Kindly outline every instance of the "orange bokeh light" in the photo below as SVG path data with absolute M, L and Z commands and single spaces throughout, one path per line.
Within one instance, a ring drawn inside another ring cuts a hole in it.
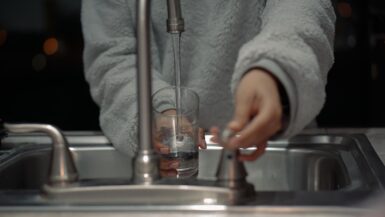
M 0 30 L 0 46 L 4 44 L 5 44 L 5 43 L 7 39 L 7 32 L 4 30 Z
M 348 18 L 352 16 L 352 9 L 350 4 L 346 2 L 340 2 L 342 3 L 338 3 L 337 8 L 338 12 L 341 17 Z
M 51 55 L 55 54 L 58 50 L 59 48 L 59 44 L 57 39 L 55 38 L 50 38 L 46 39 L 43 45 L 43 50 L 46 55 Z

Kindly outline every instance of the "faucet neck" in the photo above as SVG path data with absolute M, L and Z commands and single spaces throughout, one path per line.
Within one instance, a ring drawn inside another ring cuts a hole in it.
M 167 31 L 170 33 L 177 34 L 181 34 L 179 33 L 184 32 L 184 20 L 182 16 L 182 13 L 180 4 L 180 0 L 167 0 L 168 13 L 167 26 Z
M 150 0 L 137 0 L 137 80 L 138 106 L 139 119 L 138 122 L 138 129 L 139 139 L 138 137 L 139 149 L 134 161 L 134 171 L 133 182 L 140 184 L 150 184 L 159 178 L 159 158 L 155 152 L 152 143 L 152 105 L 151 101 L 152 89 L 151 85 L 152 81 L 151 68 L 150 29 Z
M 150 33 L 150 0 L 137 0 L 137 68 L 138 66 L 137 75 L 138 109 L 139 113 L 138 129 L 139 131 L 139 149 L 134 161 L 134 174 L 133 178 L 135 183 L 142 184 L 150 184 L 159 179 L 159 158 L 152 145 L 152 106 L 151 97 L 152 93 L 151 56 Z M 180 33 L 184 31 L 184 22 L 182 16 L 180 4 L 180 0 L 167 0 L 168 10 L 167 30 L 171 33 Z

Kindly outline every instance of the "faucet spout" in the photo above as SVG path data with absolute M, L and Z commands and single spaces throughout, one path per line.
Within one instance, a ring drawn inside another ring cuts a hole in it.
M 5 131 L 12 133 L 26 133 L 41 132 L 47 134 L 51 138 L 52 142 L 52 155 L 49 175 L 48 180 L 48 185 L 55 187 L 64 187 L 70 185 L 78 180 L 78 173 L 71 154 L 69 150 L 69 146 L 65 138 L 65 137 L 59 129 L 51 125 L 45 124 L 20 124 L 0 123 L 1 124 L 0 128 L 4 128 Z
M 184 32 L 184 20 L 182 16 L 181 8 L 180 4 L 180 0 L 167 0 L 168 13 L 167 26 L 167 31 L 170 33 L 179 33 Z

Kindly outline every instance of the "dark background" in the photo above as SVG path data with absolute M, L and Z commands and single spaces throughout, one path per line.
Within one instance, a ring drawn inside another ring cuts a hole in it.
M 65 130 L 99 130 L 98 121 L 98 108 L 91 99 L 88 86 L 83 77 L 82 55 L 83 43 L 80 24 L 80 0 L 1 0 L 0 6 L 0 116 L 8 122 L 38 122 L 54 124 Z M 327 103 L 317 119 L 321 127 L 385 127 L 385 1 L 381 0 L 334 0 L 337 17 L 335 48 L 336 63 L 330 72 L 327 88 Z

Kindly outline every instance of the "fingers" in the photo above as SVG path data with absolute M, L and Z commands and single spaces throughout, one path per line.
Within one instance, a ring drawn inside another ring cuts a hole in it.
M 223 131 L 222 133 L 218 127 L 211 127 L 210 130 L 210 132 L 212 136 L 210 140 L 212 142 L 217 143 L 224 147 L 226 149 L 236 149 L 236 148 L 228 146 L 228 142 L 226 141 L 222 141 L 224 140 L 223 135 Z
M 180 166 L 180 162 L 177 160 L 172 160 L 162 159 L 161 158 L 159 167 L 160 169 L 160 175 L 163 177 L 174 177 L 177 175 L 177 171 L 176 169 Z
M 255 160 L 263 154 L 264 154 L 265 151 L 267 146 L 267 141 L 263 142 L 262 141 L 261 145 L 258 145 L 256 150 L 254 151 L 250 154 L 239 154 L 238 159 L 238 160 L 243 161 L 253 161 Z
M 250 118 L 258 114 L 259 107 L 261 103 L 256 98 L 257 96 L 252 92 L 245 90 L 243 90 L 243 86 L 240 86 L 237 92 L 236 99 L 236 105 L 233 120 L 226 126 L 234 132 L 238 132 L 239 135 L 244 136 L 240 138 L 236 137 L 230 138 L 226 145 L 225 143 L 226 148 L 232 149 L 236 149 L 242 147 L 247 138 L 248 140 L 251 135 L 244 135 L 244 130 L 247 129 L 249 124 Z M 251 146 L 258 143 L 251 144 L 247 143 L 246 145 Z M 251 129 L 245 131 L 250 134 Z
M 232 147 L 228 147 L 228 143 L 225 143 L 225 141 L 222 141 L 222 135 L 219 135 L 222 133 L 219 129 L 218 127 L 211 127 L 210 132 L 212 135 L 211 140 L 210 138 L 211 142 L 212 142 L 220 144 L 220 145 L 224 147 L 222 148 L 229 149 L 235 149 Z
M 198 131 L 198 136 L 199 138 L 198 145 L 201 149 L 205 149 L 207 148 L 207 144 L 205 140 L 205 132 L 203 128 L 199 128 Z
M 158 167 L 162 170 L 176 169 L 180 166 L 180 162 L 177 160 L 173 160 L 161 159 L 160 162 L 160 166 Z
M 210 142 L 219 143 L 219 135 L 220 131 L 218 127 L 211 127 L 210 130 L 210 132 L 212 136 L 210 140 L 212 141 Z
M 175 170 L 160 170 L 160 176 L 163 177 L 176 177 L 177 175 L 177 171 Z
M 278 131 L 281 127 L 281 111 L 274 106 L 267 104 L 263 104 L 260 109 L 259 112 L 245 128 L 239 131 L 239 137 L 233 137 L 229 142 L 228 146 L 235 148 L 244 148 L 253 146 L 257 144 L 262 144 L 262 142 L 266 141 Z
M 230 129 L 236 132 L 239 136 L 231 138 L 227 145 L 232 149 L 243 148 L 259 145 L 266 141 L 277 132 L 281 127 L 282 107 L 280 99 L 277 80 L 268 71 L 261 69 L 253 69 L 245 74 L 238 85 L 235 97 L 235 108 L 233 120 L 227 125 Z
M 170 148 L 167 146 L 157 141 L 154 141 L 154 146 L 155 150 L 159 152 L 161 154 L 166 154 L 170 153 Z
M 263 154 L 264 154 L 265 151 L 267 146 L 267 140 L 266 140 L 256 147 L 258 148 L 250 154 L 239 154 L 238 159 L 238 160 L 243 161 L 253 161 L 255 160 Z M 209 130 L 212 135 L 211 141 L 214 142 L 218 143 L 219 139 L 219 135 L 220 131 L 218 127 L 213 127 Z M 225 148 L 227 148 L 226 146 Z
M 248 122 L 250 118 L 252 105 L 253 105 L 253 96 L 248 94 L 238 94 L 237 98 L 236 99 L 236 104 L 237 106 L 235 108 L 233 120 L 228 124 L 228 128 L 236 132 L 240 131 Z
M 274 114 L 271 110 L 267 109 L 260 112 L 244 129 L 240 131 L 238 137 L 233 137 L 229 142 L 229 146 L 241 148 L 245 148 L 253 146 L 257 144 L 261 144 L 263 142 L 267 140 L 277 132 L 281 127 L 281 122 L 278 114 Z

